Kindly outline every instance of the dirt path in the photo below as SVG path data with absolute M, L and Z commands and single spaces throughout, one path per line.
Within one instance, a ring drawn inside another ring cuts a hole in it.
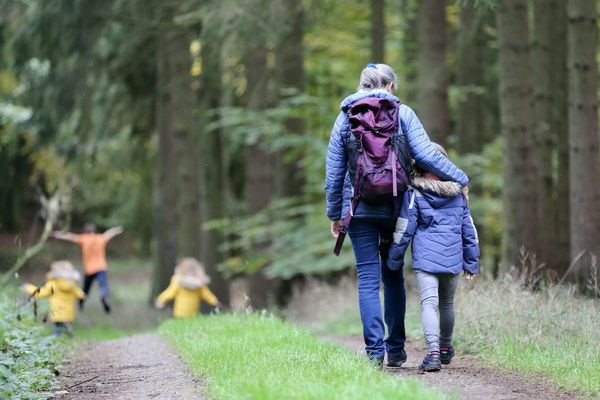
M 401 377 L 409 376 L 414 377 L 424 382 L 427 386 L 436 388 L 444 393 L 455 395 L 462 399 L 484 399 L 488 400 L 527 399 L 541 400 L 546 399 L 574 399 L 578 397 L 571 393 L 559 392 L 550 388 L 548 384 L 542 380 L 535 382 L 525 379 L 517 373 L 504 373 L 489 369 L 482 369 L 476 365 L 476 358 L 472 356 L 462 356 L 458 353 L 451 364 L 439 372 L 423 374 L 418 374 L 418 366 L 426 352 L 424 348 L 419 348 L 415 342 L 407 342 L 406 350 L 408 357 L 407 363 L 401 368 L 393 369 L 386 368 L 386 372 Z M 327 338 L 352 349 L 363 354 L 364 343 L 362 337 L 353 336 L 349 337 Z
M 66 388 L 71 387 L 65 395 L 59 398 L 75 399 L 204 399 L 202 385 L 191 376 L 185 364 L 172 350 L 169 344 L 155 334 L 142 334 L 114 340 L 87 343 L 75 350 L 71 361 L 64 366 L 61 380 Z

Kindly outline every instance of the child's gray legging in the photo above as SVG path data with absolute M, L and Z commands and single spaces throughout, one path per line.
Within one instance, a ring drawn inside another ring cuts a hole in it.
M 429 352 L 439 352 L 440 345 L 440 341 L 444 344 L 450 344 L 452 337 L 454 322 L 454 297 L 457 286 L 459 275 L 443 274 L 434 274 L 418 270 L 416 272 L 418 289 L 422 312 L 422 319 L 425 341 Z

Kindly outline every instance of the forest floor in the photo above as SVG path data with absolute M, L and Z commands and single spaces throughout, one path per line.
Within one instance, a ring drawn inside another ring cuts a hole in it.
M 170 399 L 174 398 L 185 399 L 204 399 L 202 384 L 192 377 L 188 370 L 188 366 L 176 355 L 169 344 L 157 334 L 139 334 L 137 335 L 111 340 L 80 343 L 62 369 L 61 380 L 66 390 L 60 398 L 71 399 Z
M 481 360 L 474 356 L 457 354 L 450 365 L 444 367 L 441 371 L 422 374 L 418 373 L 418 367 L 426 352 L 420 343 L 410 341 L 406 343 L 407 361 L 402 368 L 385 368 L 385 372 L 401 378 L 410 377 L 418 379 L 430 388 L 436 389 L 445 394 L 456 396 L 461 399 L 517 400 L 528 399 L 573 399 L 579 397 L 573 394 L 552 389 L 549 384 L 542 379 L 537 380 L 527 379 L 515 372 L 511 373 L 480 367 Z M 359 353 L 364 354 L 364 344 L 362 336 L 327 337 L 327 339 L 347 347 Z

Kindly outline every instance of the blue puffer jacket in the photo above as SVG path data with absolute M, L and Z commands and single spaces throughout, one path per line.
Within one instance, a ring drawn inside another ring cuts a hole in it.
M 431 273 L 443 273 L 456 275 L 465 270 L 473 274 L 477 274 L 479 270 L 479 248 L 477 234 L 467 203 L 461 192 L 461 188 L 456 182 L 448 182 L 418 177 L 413 180 L 412 188 L 405 194 L 402 206 L 394 234 L 394 242 L 391 246 L 387 263 L 388 268 L 395 270 L 402 268 L 404 264 L 404 254 L 412 238 L 412 269 L 420 270 Z
M 340 105 L 341 111 L 336 120 L 331 133 L 326 162 L 326 175 L 325 186 L 327 206 L 327 215 L 330 220 L 339 220 L 344 218 L 348 210 L 352 193 L 352 186 L 348 172 L 348 157 L 345 146 L 345 142 L 351 134 L 347 113 L 350 107 L 358 100 L 368 97 L 388 98 L 400 104 L 399 99 L 383 89 L 372 91 L 360 91 L 347 97 Z M 466 186 L 469 182 L 467 176 L 436 149 L 432 144 L 421 123 L 411 108 L 402 104 L 399 109 L 400 127 L 407 136 L 412 156 L 420 166 L 445 180 L 458 182 L 461 186 Z M 359 202 L 353 218 L 391 218 L 391 206 L 385 206 L 373 207 Z

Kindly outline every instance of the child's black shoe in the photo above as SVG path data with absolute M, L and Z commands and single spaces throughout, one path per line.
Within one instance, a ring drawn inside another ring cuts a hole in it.
M 387 366 L 391 368 L 400 368 L 407 360 L 407 355 L 406 353 L 403 349 L 401 352 L 393 355 L 388 354 L 388 359 Z
M 423 361 L 419 367 L 419 372 L 423 373 L 426 372 L 433 372 L 441 370 L 441 365 L 440 356 L 438 352 L 428 353 L 424 358 Z
M 444 347 L 440 347 L 440 360 L 442 364 L 447 365 L 451 363 L 451 361 L 455 354 L 455 350 L 453 346 L 451 344 L 449 345 Z
M 101 298 L 101 300 L 105 313 L 109 314 L 111 311 L 111 309 L 110 304 L 109 304 L 107 299 L 105 298 Z

